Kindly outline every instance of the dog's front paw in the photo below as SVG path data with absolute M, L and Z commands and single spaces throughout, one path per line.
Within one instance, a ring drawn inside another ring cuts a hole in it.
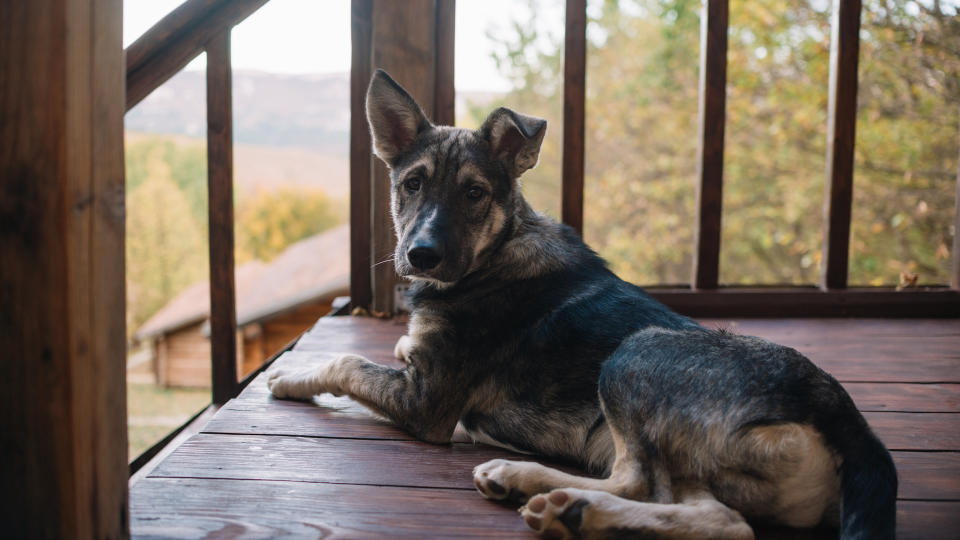
M 297 399 L 308 400 L 320 393 L 316 383 L 315 369 L 294 372 L 282 369 L 276 369 L 268 372 L 267 385 L 273 396 L 279 399 Z
M 530 496 L 542 491 L 538 479 L 538 472 L 544 468 L 535 462 L 522 462 L 496 459 L 480 465 L 474 469 L 474 483 L 479 492 L 486 498 L 496 500 L 507 500 L 520 503 L 525 502 Z
M 409 363 L 409 355 L 412 344 L 412 339 L 407 335 L 402 335 L 399 339 L 395 346 L 394 353 L 395 357 L 405 363 Z

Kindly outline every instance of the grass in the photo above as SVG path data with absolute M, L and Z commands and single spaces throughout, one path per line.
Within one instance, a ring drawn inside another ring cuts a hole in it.
M 211 402 L 211 390 L 207 388 L 194 389 L 180 388 L 166 388 L 151 384 L 129 383 L 127 387 L 128 431 L 128 460 L 132 461 L 144 451 L 178 427 Z

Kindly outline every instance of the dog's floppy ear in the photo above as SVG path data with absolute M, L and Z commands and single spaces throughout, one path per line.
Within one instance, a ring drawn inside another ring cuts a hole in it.
M 430 128 L 431 124 L 413 98 L 383 70 L 378 69 L 373 76 L 366 95 L 366 113 L 371 132 L 375 154 L 390 166 L 397 156 L 406 151 L 420 132 Z
M 494 155 L 506 165 L 512 179 L 518 178 L 522 173 L 536 165 L 544 136 L 546 132 L 546 120 L 524 115 L 506 108 L 501 107 L 491 113 L 479 130 L 482 137 L 490 143 Z

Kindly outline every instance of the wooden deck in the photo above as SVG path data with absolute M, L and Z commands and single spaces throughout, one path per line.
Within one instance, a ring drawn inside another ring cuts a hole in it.
M 315 537 L 380 537 L 384 536 L 443 537 L 493 536 L 531 538 L 514 507 L 483 500 L 474 489 L 470 472 L 475 465 L 496 457 L 523 458 L 461 438 L 449 446 L 430 445 L 415 440 L 346 399 L 324 396 L 312 404 L 271 399 L 262 374 L 240 396 L 224 405 L 209 423 L 131 488 L 131 527 L 134 537 L 226 538 Z M 760 336 L 797 348 L 842 382 L 875 430 L 890 449 L 899 470 L 898 538 L 953 539 L 960 537 L 960 320 L 783 319 L 779 320 L 708 320 L 705 324 Z M 405 330 L 404 322 L 344 317 L 324 318 L 276 363 L 279 367 L 305 366 L 345 352 L 362 354 L 374 361 L 393 365 L 392 345 Z M 818 538 L 824 533 L 794 534 L 782 531 L 762 531 L 760 537 Z

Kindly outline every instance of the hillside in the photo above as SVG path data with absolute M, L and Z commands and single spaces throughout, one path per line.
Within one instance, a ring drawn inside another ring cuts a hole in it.
M 349 130 L 349 77 L 347 73 L 315 75 L 286 75 L 249 71 L 235 71 L 233 90 L 235 143 L 261 146 L 304 147 L 330 154 L 347 154 Z M 170 134 L 202 137 L 205 132 L 205 73 L 197 71 L 183 71 L 165 83 L 125 116 L 127 131 Z

